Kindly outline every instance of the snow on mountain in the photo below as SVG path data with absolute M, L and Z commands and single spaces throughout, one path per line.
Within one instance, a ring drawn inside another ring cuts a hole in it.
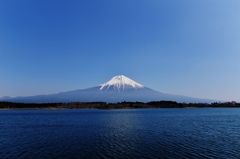
M 98 101 L 105 102 L 109 102 L 113 103 L 125 101 L 133 102 L 138 101 L 142 102 L 159 101 L 163 100 L 167 101 L 171 101 L 191 103 L 202 103 L 209 102 L 207 103 L 216 102 L 216 100 L 202 99 L 194 98 L 185 96 L 173 95 L 160 92 L 154 90 L 144 86 L 138 83 L 123 75 L 119 75 L 114 77 L 105 83 L 97 86 L 85 89 L 80 89 L 66 92 L 62 92 L 54 94 L 46 95 L 42 95 L 22 97 L 17 97 L 5 99 L 9 97 L 1 98 L 0 97 L 0 101 L 22 102 L 25 103 L 49 103 L 56 102 L 54 103 L 63 102 L 100 102 Z
M 114 90 L 123 91 L 126 89 L 134 89 L 143 88 L 144 86 L 138 83 L 123 75 L 117 75 L 119 76 L 114 76 L 113 78 L 106 82 L 100 85 L 101 86 L 99 90 L 108 90 L 109 88 L 113 88 Z

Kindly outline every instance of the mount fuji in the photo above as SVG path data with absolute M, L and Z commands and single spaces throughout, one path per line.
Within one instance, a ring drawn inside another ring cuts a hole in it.
M 125 101 L 132 102 L 138 101 L 141 102 L 159 101 L 163 100 L 180 102 L 193 103 L 205 103 L 216 102 L 216 100 L 203 99 L 184 96 L 177 95 L 173 95 L 159 92 L 144 86 L 123 75 L 119 75 L 115 76 L 108 81 L 104 83 L 97 86 L 85 89 L 82 89 L 54 94 L 46 95 L 40 95 L 34 96 L 7 98 L 0 98 L 0 101 L 20 102 L 27 103 L 41 103 L 64 102 L 104 102 L 113 103 Z

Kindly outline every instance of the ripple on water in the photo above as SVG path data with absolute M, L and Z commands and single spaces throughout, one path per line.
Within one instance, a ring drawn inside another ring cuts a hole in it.
M 37 111 L 1 111 L 0 118 L 0 158 L 96 158 L 196 158 L 240 158 L 240 136 L 239 132 L 240 122 L 240 109 L 132 109 L 130 110 L 115 110 L 111 111 L 95 110 L 63 110 L 45 111 L 41 110 Z

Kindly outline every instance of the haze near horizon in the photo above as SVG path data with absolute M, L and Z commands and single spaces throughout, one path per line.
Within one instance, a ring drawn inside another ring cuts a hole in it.
M 9 1 L 0 1 L 0 96 L 28 96 L 55 93 L 91 87 L 105 82 L 114 76 L 122 74 L 145 86 L 161 92 L 201 98 L 231 101 L 231 100 L 240 101 L 240 76 L 237 70 L 240 66 L 238 59 L 240 59 L 240 21 L 240 2 L 236 0 L 228 1 L 224 0 L 198 1 L 185 0 L 181 1 L 146 0 L 116 1 L 105 0 L 101 1 L 91 0 L 87 1 L 41 0 L 32 1 L 28 0 L 19 1 L 13 0 Z

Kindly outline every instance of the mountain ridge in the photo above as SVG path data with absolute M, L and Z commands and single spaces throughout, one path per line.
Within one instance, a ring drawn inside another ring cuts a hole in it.
M 84 89 L 80 89 L 53 94 L 22 97 L 6 98 L 4 99 L 0 98 L 1 101 L 19 102 L 30 103 L 40 103 L 63 102 L 111 102 L 113 103 L 125 101 L 132 102 L 138 101 L 140 102 L 161 101 L 163 100 L 168 101 L 172 101 L 190 103 L 208 103 L 215 102 L 218 100 L 204 99 L 197 98 L 191 97 L 178 95 L 174 95 L 160 92 L 144 86 L 138 83 L 123 75 L 115 76 L 106 82 L 97 86 Z

